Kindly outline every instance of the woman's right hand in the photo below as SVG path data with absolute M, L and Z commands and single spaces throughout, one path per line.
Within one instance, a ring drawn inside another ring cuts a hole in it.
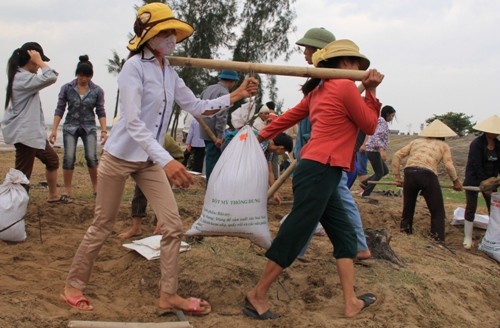
M 57 131 L 51 131 L 51 132 L 49 136 L 49 142 L 50 144 L 54 145 L 57 138 Z
M 380 147 L 379 151 L 381 158 L 384 162 L 387 160 L 387 153 L 385 149 L 381 148 Z
M 375 69 L 370 69 L 365 76 L 362 81 L 362 83 L 366 90 L 374 89 L 381 83 L 384 78 L 384 75 L 379 72 Z
M 41 67 L 46 66 L 45 62 L 43 61 L 39 52 L 35 50 L 27 50 L 28 55 L 29 55 L 32 62 Z
M 163 168 L 171 184 L 177 187 L 186 188 L 193 184 L 194 182 L 193 178 L 188 172 L 184 165 L 176 160 L 172 160 L 168 163 Z
M 456 191 L 462 191 L 463 189 L 462 184 L 459 179 L 455 179 L 457 180 L 453 181 L 453 189 Z

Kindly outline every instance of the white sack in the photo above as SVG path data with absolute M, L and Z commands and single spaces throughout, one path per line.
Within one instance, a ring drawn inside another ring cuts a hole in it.
M 500 262 L 500 193 L 493 193 L 491 198 L 490 217 L 490 221 L 487 228 L 486 232 L 479 246 L 479 250 L 484 252 L 498 262 Z
M 21 184 L 29 184 L 29 180 L 27 178 L 21 171 L 11 168 L 8 172 L 4 181 L 0 186 L 0 239 L 5 241 L 18 242 L 24 241 L 27 237 L 25 227 L 24 217 L 26 213 L 29 199 L 27 191 Z
M 154 236 L 147 237 L 139 240 L 135 240 L 131 243 L 127 243 L 122 245 L 123 247 L 134 250 L 147 259 L 152 260 L 159 259 L 161 254 L 160 246 L 162 235 L 152 235 Z M 187 243 L 181 240 L 181 244 L 179 252 L 182 253 L 190 250 L 191 246 Z
M 185 234 L 189 236 L 197 235 L 214 236 L 220 235 L 246 238 L 266 249 L 270 247 L 271 237 L 268 225 L 267 210 L 268 169 L 264 154 L 251 128 L 247 125 L 240 130 L 228 145 L 217 162 L 211 174 L 206 191 L 202 212 L 199 218 Z
M 489 220 L 489 215 L 475 214 L 474 218 L 473 227 L 478 228 L 486 230 L 488 226 Z M 456 226 L 464 225 L 464 223 L 465 209 L 460 207 L 459 207 L 454 210 L 453 218 L 450 224 Z

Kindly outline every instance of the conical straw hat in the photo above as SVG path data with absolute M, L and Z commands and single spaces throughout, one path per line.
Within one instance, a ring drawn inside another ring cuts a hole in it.
M 473 128 L 476 130 L 480 131 L 495 134 L 499 134 L 500 136 L 500 118 L 496 115 L 494 115 L 476 124 Z
M 425 128 L 421 131 L 420 136 L 425 137 L 433 137 L 437 138 L 450 137 L 458 136 L 457 135 L 454 131 L 441 121 L 438 119 L 436 119 L 432 122 Z

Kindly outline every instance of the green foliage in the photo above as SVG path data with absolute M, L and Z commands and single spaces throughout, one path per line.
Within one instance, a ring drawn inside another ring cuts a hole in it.
M 426 120 L 427 125 L 436 119 L 440 120 L 448 126 L 460 136 L 463 136 L 472 131 L 473 123 L 469 120 L 473 117 L 469 116 L 463 113 L 448 112 L 442 115 L 438 115 L 434 114 L 434 116 Z
M 237 13 L 236 0 L 214 0 L 210 1 L 200 0 L 175 0 L 170 3 L 176 16 L 192 25 L 195 30 L 193 35 L 178 45 L 174 55 L 198 58 L 206 58 L 210 59 L 219 57 L 221 49 L 229 49 L 236 38 L 234 31 L 237 25 Z M 176 69 L 179 73 L 179 75 L 193 91 L 195 94 L 199 95 L 205 87 L 218 81 L 211 70 L 182 67 Z
M 155 2 L 167 3 L 173 10 L 176 17 L 187 22 L 193 26 L 195 31 L 191 37 L 177 45 L 175 56 L 199 58 L 213 58 L 230 57 L 232 51 L 232 60 L 247 62 L 260 62 L 271 61 L 282 56 L 287 60 L 293 51 L 287 36 L 291 32 L 297 29 L 292 25 L 296 15 L 292 7 L 295 0 L 247 0 L 243 1 L 231 0 L 192 0 L 150 1 L 143 0 L 144 4 Z M 200 95 L 204 88 L 217 81 L 216 73 L 211 70 L 185 67 L 176 68 L 180 76 L 196 95 Z M 258 102 L 272 100 L 278 105 L 284 101 L 276 99 L 278 92 L 275 77 L 268 77 L 267 90 L 268 88 L 269 99 L 259 99 Z M 180 111 L 175 109 L 173 115 L 173 126 L 177 126 Z
M 120 58 L 118 54 L 114 49 L 113 52 L 113 57 L 110 59 L 108 59 L 108 64 L 106 65 L 109 73 L 114 75 L 118 75 L 120 73 L 123 66 L 126 60 L 127 59 L 121 58 Z M 117 89 L 117 92 L 115 106 L 114 114 L 113 118 L 117 116 L 119 100 L 119 89 Z

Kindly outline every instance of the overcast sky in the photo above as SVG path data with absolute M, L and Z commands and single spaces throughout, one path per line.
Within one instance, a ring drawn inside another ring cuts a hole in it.
M 500 1 L 492 0 L 361 0 L 357 1 L 337 0 L 297 0 L 295 4 L 297 31 L 289 36 L 292 44 L 311 27 L 324 27 L 332 31 L 338 39 L 350 39 L 357 43 L 363 53 L 371 60 L 372 65 L 387 76 L 377 91 L 382 104 L 392 105 L 397 111 L 397 117 L 391 128 L 406 131 L 418 132 L 424 119 L 451 111 L 473 115 L 472 121 L 480 121 L 494 114 L 500 115 L 497 93 L 500 89 L 500 66 L 498 62 L 500 47 Z M 42 91 L 42 103 L 47 123 L 51 124 L 60 86 L 73 79 L 79 55 L 88 54 L 94 65 L 94 82 L 105 89 L 107 113 L 110 121 L 113 114 L 116 92 L 116 77 L 107 72 L 106 63 L 116 49 L 121 57 L 127 57 L 126 47 L 135 16 L 133 6 L 142 1 L 112 0 L 24 0 L 24 1 L 0 1 L 0 61 L 4 68 L 0 78 L 2 89 L 0 100 L 3 108 L 7 80 L 5 70 L 7 61 L 13 51 L 27 41 L 38 41 L 51 61 L 49 65 L 60 73 L 57 83 Z M 278 77 L 279 98 L 285 99 L 285 108 L 291 107 L 300 100 L 299 85 L 303 83 L 304 78 Z M 300 66 L 306 65 L 303 55 L 297 52 L 289 62 L 277 61 L 272 64 Z

